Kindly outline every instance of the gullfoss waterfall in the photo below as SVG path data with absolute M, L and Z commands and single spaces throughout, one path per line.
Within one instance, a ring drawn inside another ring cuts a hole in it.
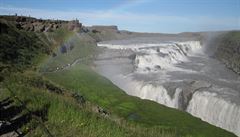
M 239 136 L 240 136 L 240 95 L 239 91 L 240 87 L 240 81 L 238 76 L 224 67 L 220 62 L 207 56 L 203 50 L 203 45 L 198 41 L 190 41 L 180 42 L 174 41 L 170 42 L 148 43 L 139 43 L 121 44 L 121 40 L 119 43 L 99 43 L 98 46 L 103 48 L 104 51 L 100 54 L 95 62 L 96 64 L 96 71 L 109 79 L 116 85 L 125 91 L 127 94 L 139 97 L 143 99 L 148 99 L 170 107 L 183 110 L 212 124 L 232 132 Z

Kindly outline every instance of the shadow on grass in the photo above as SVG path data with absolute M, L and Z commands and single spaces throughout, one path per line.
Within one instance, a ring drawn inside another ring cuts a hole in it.
M 30 130 L 33 130 L 36 126 L 31 127 L 32 129 L 31 129 L 26 132 L 19 132 L 19 128 L 20 129 L 25 125 L 29 123 L 33 118 L 34 117 L 38 117 L 42 120 L 40 121 L 46 121 L 49 107 L 49 105 L 46 105 L 44 106 L 39 110 L 32 112 L 28 111 L 25 106 L 21 105 L 18 105 L 14 104 L 14 100 L 10 98 L 7 98 L 1 101 L 0 102 L 0 112 L 1 110 L 0 117 L 0 136 L 7 134 L 11 132 L 14 132 L 18 134 L 18 136 L 23 136 L 27 134 Z

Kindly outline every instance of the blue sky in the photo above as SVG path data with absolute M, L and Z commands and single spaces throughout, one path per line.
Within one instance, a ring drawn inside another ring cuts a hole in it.
M 85 25 L 117 25 L 120 29 L 143 32 L 151 32 L 174 33 L 190 31 L 232 30 L 240 29 L 240 0 L 0 0 L 0 14 L 12 14 L 17 13 L 20 15 L 30 15 L 39 18 L 61 19 L 65 19 L 69 20 L 77 18 Z

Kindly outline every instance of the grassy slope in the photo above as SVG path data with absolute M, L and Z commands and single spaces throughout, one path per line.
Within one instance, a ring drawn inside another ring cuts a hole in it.
M 88 58 L 88 59 L 92 57 L 93 53 L 96 49 L 96 44 L 93 39 L 89 36 L 85 34 L 79 34 L 71 32 L 65 30 L 65 36 L 62 34 L 64 30 L 60 30 L 62 31 L 57 31 L 47 37 L 50 37 L 50 39 L 53 35 L 55 38 L 53 39 L 60 39 L 58 43 L 57 41 L 58 46 L 54 49 L 54 53 L 58 56 L 48 58 L 45 62 L 45 63 L 42 64 L 41 69 L 45 71 L 51 70 L 55 70 L 57 67 L 61 68 L 61 67 L 72 63 L 76 60 L 82 58 Z M 72 46 L 74 48 L 71 50 L 68 49 L 66 53 L 61 53 L 60 47 L 64 45 Z M 60 41 L 61 39 L 59 38 L 63 38 L 65 40 Z
M 50 91 L 43 88 L 37 88 L 31 85 L 29 81 L 31 81 L 37 77 L 41 77 L 34 72 L 28 72 L 23 74 L 17 73 L 19 74 L 13 75 L 6 80 L 4 84 L 14 92 L 12 94 L 7 90 L 1 90 L 0 95 L 0 100 L 10 96 L 16 96 L 20 99 L 26 102 L 26 107 L 33 112 L 42 110 L 44 106 L 48 106 L 48 111 L 45 116 L 47 120 L 43 123 L 54 136 L 64 137 L 68 136 L 89 137 L 95 136 L 100 137 L 114 137 L 112 136 L 120 137 L 127 136 L 131 137 L 140 136 L 152 137 L 156 135 L 162 137 L 168 136 L 171 137 L 176 136 L 174 132 L 172 133 L 168 133 L 162 131 L 161 128 L 144 128 L 127 122 L 122 120 L 121 123 L 117 123 L 107 118 L 102 117 L 98 114 L 93 112 L 91 109 L 91 104 L 84 107 L 81 107 L 72 97 L 67 95 L 56 94 Z M 30 130 L 30 132 L 26 135 L 30 137 L 35 136 L 47 136 L 42 127 L 33 119 L 28 123 L 22 127 L 22 131 Z M 35 81 L 40 82 L 41 80 Z
M 18 70 L 23 70 L 27 68 L 31 68 L 37 64 L 42 58 L 45 55 L 49 54 L 51 51 L 51 49 L 49 45 L 44 43 L 41 39 L 38 38 L 37 34 L 36 34 L 32 32 L 27 32 L 23 30 L 18 30 L 13 23 L 9 22 L 5 21 L 7 20 L 0 19 L 0 28 L 1 26 L 0 35 L 0 42 L 1 40 L 0 47 L 0 57 L 1 65 L 5 65 L 10 67 L 12 69 L 14 68 Z

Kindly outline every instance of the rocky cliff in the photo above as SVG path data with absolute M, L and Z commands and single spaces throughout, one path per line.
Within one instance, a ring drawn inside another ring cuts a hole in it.
M 240 74 L 240 31 L 233 31 L 228 33 L 227 33 L 220 36 L 216 39 L 217 49 L 215 53 L 216 58 L 217 58 L 221 61 L 230 69 L 239 74 Z
M 69 30 L 80 31 L 82 27 L 82 25 L 77 19 L 75 20 L 70 21 L 58 20 L 53 20 L 47 19 L 49 20 L 38 19 L 30 17 L 23 16 L 19 16 L 15 15 L 17 16 L 0 16 L 0 19 L 4 19 L 11 22 L 16 25 L 16 26 L 18 29 L 22 29 L 27 31 L 40 32 L 51 32 L 58 29 L 62 28 L 66 28 Z

